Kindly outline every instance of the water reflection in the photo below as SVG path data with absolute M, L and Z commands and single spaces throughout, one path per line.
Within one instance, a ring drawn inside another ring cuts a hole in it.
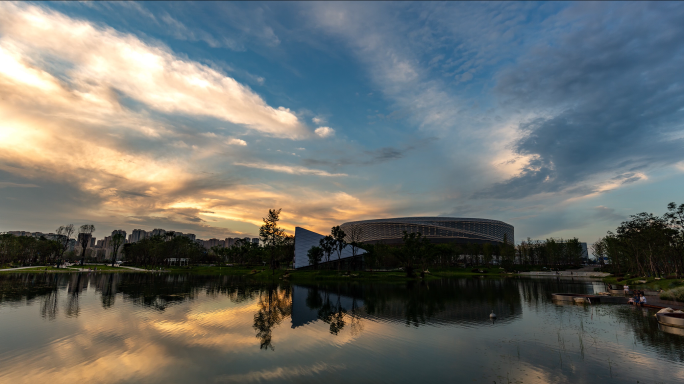
M 0 382 L 88 381 L 101 382 L 229 382 L 233 381 L 320 382 L 356 381 L 363 382 L 455 381 L 482 382 L 590 382 L 607 381 L 676 382 L 684 379 L 684 337 L 679 330 L 659 326 L 649 310 L 619 305 L 578 306 L 553 304 L 549 295 L 554 292 L 592 293 L 603 287 L 587 280 L 470 278 L 396 284 L 346 282 L 337 284 L 292 285 L 285 283 L 257 283 L 234 277 L 158 274 L 79 274 L 0 274 Z M 494 309 L 500 319 L 492 325 L 488 314 Z
M 260 349 L 274 349 L 272 342 L 272 335 L 273 329 L 281 323 L 285 318 L 290 316 L 292 307 L 291 294 L 289 287 L 280 288 L 274 284 L 270 284 L 265 287 L 264 291 L 260 292 L 257 302 L 258 311 L 254 316 L 254 323 L 253 328 L 257 331 L 256 336 L 260 341 Z
M 338 334 L 348 321 L 360 324 L 360 318 L 366 318 L 374 321 L 403 323 L 408 326 L 433 325 L 443 324 L 478 325 L 488 321 L 492 309 L 505 324 L 519 318 L 522 312 L 520 292 L 515 281 L 504 279 L 449 279 L 440 281 L 424 282 L 411 282 L 404 284 L 324 284 L 293 287 L 292 328 L 305 325 L 318 319 L 330 325 L 330 334 Z

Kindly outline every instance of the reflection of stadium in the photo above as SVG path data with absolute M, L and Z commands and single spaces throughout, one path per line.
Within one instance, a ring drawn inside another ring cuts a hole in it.
M 403 232 L 414 233 L 419 233 L 436 243 L 445 242 L 476 243 L 500 243 L 504 241 L 504 236 L 509 244 L 514 244 L 514 227 L 501 221 L 485 219 L 467 218 L 433 217 L 407 217 L 405 218 L 377 219 L 344 223 L 340 227 L 349 235 L 355 229 L 360 232 L 360 241 L 366 243 L 385 243 L 390 244 L 402 242 Z
M 388 321 L 415 325 L 424 324 L 458 324 L 466 326 L 490 321 L 488 316 L 492 310 L 498 315 L 497 323 L 507 323 L 519 318 L 522 314 L 522 301 L 517 285 L 507 280 L 470 279 L 462 280 L 443 281 L 432 285 L 428 291 L 418 286 L 412 287 L 400 286 L 352 287 L 341 285 L 332 285 L 328 287 L 294 285 L 292 291 L 292 327 L 296 328 L 323 319 L 323 315 L 332 311 L 341 311 L 348 315 L 354 314 L 358 317 L 373 321 Z
M 346 242 L 351 243 L 353 239 L 360 243 L 373 244 L 377 243 L 394 244 L 402 244 L 403 232 L 414 233 L 420 233 L 434 243 L 501 243 L 505 241 L 514 245 L 514 226 L 495 220 L 471 218 L 427 217 L 408 217 L 403 218 L 380 219 L 350 222 L 341 225 L 342 230 L 347 234 Z M 295 268 L 309 267 L 307 252 L 313 246 L 317 246 L 324 236 L 297 226 L 295 230 Z M 351 247 L 347 247 L 341 255 L 341 260 L 352 256 Z M 356 234 L 355 239 L 351 238 L 353 233 Z M 337 260 L 336 254 L 331 260 Z M 358 254 L 365 253 L 361 249 Z

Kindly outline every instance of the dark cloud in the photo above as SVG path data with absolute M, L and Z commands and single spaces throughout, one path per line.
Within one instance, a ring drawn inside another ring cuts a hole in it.
M 625 216 L 616 213 L 615 209 L 610 208 L 603 206 L 598 206 L 593 209 L 592 218 L 596 220 L 601 220 L 617 222 L 623 222 L 626 218 Z
M 384 147 L 372 150 L 365 150 L 357 156 L 350 156 L 333 160 L 328 160 L 308 158 L 302 160 L 303 165 L 308 166 L 329 166 L 366 165 L 373 165 L 404 158 L 410 152 L 426 146 L 437 139 L 435 138 L 418 139 L 412 144 L 401 147 L 403 148 L 389 147 Z
M 684 101 L 684 7 L 670 3 L 633 3 L 629 5 L 582 3 L 569 9 L 554 20 L 557 30 L 549 34 L 552 38 L 529 50 L 515 66 L 500 73 L 496 89 L 504 105 L 542 116 L 519 124 L 524 136 L 513 145 L 516 154 L 530 156 L 534 159 L 517 176 L 478 193 L 476 197 L 517 198 L 547 192 L 568 191 L 601 174 L 613 172 L 625 183 L 639 180 L 635 171 L 676 163 L 683 159 L 684 140 L 676 137 L 681 131 Z M 574 193 L 591 193 L 593 187 L 579 187 Z

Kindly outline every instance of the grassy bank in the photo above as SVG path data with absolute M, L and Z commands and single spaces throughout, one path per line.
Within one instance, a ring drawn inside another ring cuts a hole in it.
M 45 267 L 21 268 L 23 269 L 9 268 L 10 267 L 0 269 L 0 273 L 35 273 L 40 272 L 63 273 L 69 273 L 78 272 L 82 269 L 90 269 L 97 272 L 107 272 L 122 273 L 139 272 L 128 268 L 116 267 L 112 267 L 108 265 L 86 265 L 85 267 L 73 266 L 69 267 L 55 268 L 51 266 Z
M 294 282 L 348 280 L 371 281 L 404 281 L 420 279 L 418 271 L 416 277 L 408 278 L 403 270 L 380 271 L 357 271 L 317 270 L 291 270 L 277 269 L 273 271 L 267 268 L 261 267 L 227 266 L 192 266 L 190 267 L 164 267 L 163 272 L 179 274 L 190 273 L 200 275 L 219 275 L 242 276 L 259 281 L 287 279 Z M 509 276 L 497 268 L 478 267 L 462 268 L 431 268 L 424 278 L 428 280 L 451 277 L 486 276 Z M 0 273 L 37 273 L 41 272 L 62 273 L 68 273 L 80 271 L 78 265 L 66 268 L 59 268 L 47 267 L 20 269 L 0 269 Z M 86 265 L 85 268 L 93 269 L 97 268 L 97 272 L 134 273 L 139 273 L 139 271 L 121 267 L 114 267 L 103 265 Z
M 195 266 L 193 267 L 173 267 L 166 269 L 171 273 L 190 273 L 208 275 L 233 275 L 244 276 L 260 280 L 277 279 L 285 278 L 290 281 L 353 280 L 376 281 L 403 281 L 421 278 L 417 276 L 409 279 L 402 270 L 382 271 L 358 271 L 316 270 L 284 270 L 278 269 L 274 271 L 263 267 L 203 267 Z M 449 277 L 484 276 L 502 276 L 500 270 L 494 269 L 478 268 L 481 272 L 473 272 L 473 268 L 435 268 L 425 274 L 425 279 L 433 279 Z
M 603 279 L 603 281 L 612 285 L 627 285 L 631 288 L 646 290 L 646 289 L 655 291 L 673 289 L 684 285 L 684 280 L 680 279 L 658 279 L 651 277 L 648 278 L 644 277 L 629 277 L 629 276 L 620 278 L 612 276 L 610 276 Z

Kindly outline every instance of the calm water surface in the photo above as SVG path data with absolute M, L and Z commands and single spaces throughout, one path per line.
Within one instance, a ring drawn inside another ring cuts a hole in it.
M 551 292 L 591 293 L 604 290 L 603 284 L 584 280 L 463 278 L 410 284 L 353 283 L 305 285 L 256 283 L 225 276 L 126 274 L 0 274 L 0 383 L 114 382 L 118 383 L 257 382 L 338 382 L 601 383 L 684 383 L 684 337 L 659 328 L 652 312 L 624 305 L 564 306 L 550 301 Z M 492 324 L 488 315 L 493 309 L 499 318 Z

